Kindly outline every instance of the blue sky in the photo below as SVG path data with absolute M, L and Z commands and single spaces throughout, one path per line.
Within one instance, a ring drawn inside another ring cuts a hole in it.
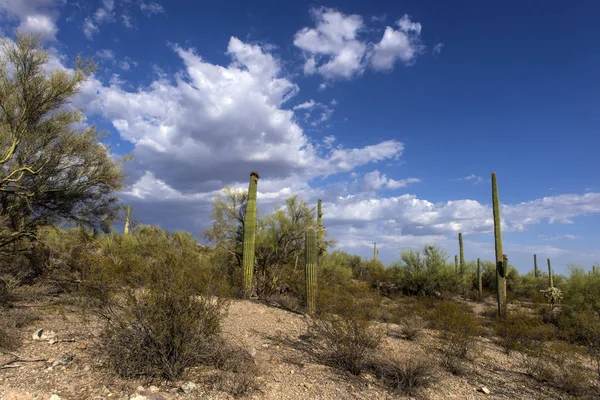
M 497 172 L 503 210 L 505 252 L 521 273 L 531 269 L 534 252 L 541 261 L 550 256 L 556 272 L 565 273 L 570 263 L 589 267 L 600 259 L 600 184 L 597 152 L 600 147 L 600 29 L 596 21 L 600 6 L 597 2 L 517 1 L 397 2 L 334 1 L 326 2 L 216 2 L 115 0 L 91 1 L 53 0 L 0 0 L 0 29 L 12 38 L 17 31 L 40 33 L 52 55 L 50 67 L 72 67 L 75 54 L 94 56 L 102 68 L 85 84 L 75 102 L 83 107 L 89 122 L 109 131 L 113 154 L 135 153 L 136 161 L 127 165 L 127 185 L 120 198 L 133 206 L 136 219 L 171 229 L 184 229 L 197 234 L 209 225 L 212 199 L 225 184 L 246 189 L 249 171 L 259 171 L 259 214 L 266 213 L 293 193 L 314 204 L 319 197 L 324 201 L 325 224 L 342 249 L 368 257 L 376 240 L 383 262 L 397 261 L 400 250 L 436 242 L 452 256 L 457 252 L 457 233 L 464 232 L 466 259 L 493 258 L 490 174 Z

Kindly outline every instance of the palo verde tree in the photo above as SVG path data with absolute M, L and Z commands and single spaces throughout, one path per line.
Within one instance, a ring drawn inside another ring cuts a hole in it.
M 121 190 L 123 183 L 122 162 L 126 160 L 113 161 L 106 146 L 100 143 L 101 135 L 91 126 L 81 126 L 84 119 L 82 111 L 70 105 L 71 100 L 78 92 L 81 84 L 97 69 L 93 61 L 78 57 L 74 70 L 57 69 L 49 73 L 45 69 L 50 57 L 42 47 L 38 36 L 18 35 L 15 42 L 7 38 L 2 39 L 0 47 L 0 251 L 5 253 L 29 248 L 38 242 L 37 227 L 66 223 L 104 231 L 108 231 L 113 222 L 119 215 L 121 209 L 114 191 Z

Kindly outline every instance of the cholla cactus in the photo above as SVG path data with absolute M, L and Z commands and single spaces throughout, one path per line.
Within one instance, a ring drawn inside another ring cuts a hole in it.
M 553 309 L 555 305 L 555 304 L 560 303 L 563 297 L 563 293 L 562 292 L 559 288 L 554 287 L 550 287 L 547 289 L 539 291 L 542 292 L 544 296 L 548 301 L 551 306 L 551 309 Z

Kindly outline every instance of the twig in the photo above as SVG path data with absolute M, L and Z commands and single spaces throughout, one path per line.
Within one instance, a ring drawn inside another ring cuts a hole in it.
M 10 352 L 4 351 L 0 351 L 4 354 L 10 355 L 10 356 L 14 357 L 14 359 L 10 361 L 0 364 L 0 368 L 16 368 L 21 366 L 9 366 L 12 364 L 16 362 L 47 362 L 47 359 L 40 359 L 24 358 L 21 356 L 17 354 Z

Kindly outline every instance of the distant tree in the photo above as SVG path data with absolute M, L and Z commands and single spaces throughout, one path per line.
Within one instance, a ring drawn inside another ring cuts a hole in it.
M 92 60 L 77 58 L 75 69 L 71 71 L 59 69 L 47 74 L 45 67 L 49 59 L 48 53 L 41 47 L 39 37 L 28 35 L 18 35 L 16 41 L 3 37 L 0 46 L 0 252 L 10 252 L 16 249 L 26 250 L 37 242 L 37 227 L 64 223 L 107 231 L 121 212 L 115 192 L 122 188 L 124 176 L 120 165 L 129 157 L 114 162 L 107 147 L 100 143 L 101 137 L 94 127 L 83 126 L 84 116 L 80 109 L 70 106 L 71 99 L 78 93 L 80 86 L 97 68 Z

